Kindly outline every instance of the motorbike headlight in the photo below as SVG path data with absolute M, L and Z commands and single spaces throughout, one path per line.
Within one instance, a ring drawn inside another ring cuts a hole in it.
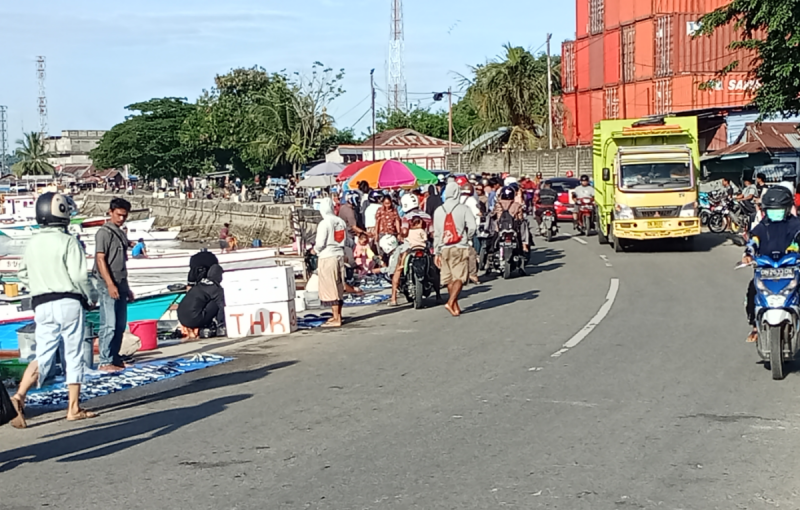
M 615 215 L 615 219 L 620 220 L 634 220 L 634 214 L 632 208 L 626 205 L 622 204 L 616 204 L 615 207 L 616 214 Z
M 761 280 L 756 279 L 755 282 L 755 286 L 759 292 L 761 292 L 767 294 L 772 294 L 770 290 L 763 284 Z
M 696 201 L 691 203 L 687 204 L 682 207 L 679 216 L 682 217 L 697 217 L 697 205 Z
M 798 280 L 794 279 L 785 287 L 780 291 L 780 295 L 786 297 L 787 297 L 794 292 L 798 285 Z

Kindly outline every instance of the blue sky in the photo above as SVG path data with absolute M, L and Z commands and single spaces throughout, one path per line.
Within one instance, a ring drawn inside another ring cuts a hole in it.
M 329 108 L 340 128 L 355 126 L 357 134 L 367 129 L 369 116 L 357 122 L 369 107 L 369 70 L 375 67 L 377 86 L 386 89 L 385 61 L 388 54 L 390 0 L 224 0 L 130 0 L 123 2 L 103 0 L 40 0 L 36 2 L 3 0 L 0 5 L 0 104 L 8 105 L 10 148 L 23 131 L 38 130 L 36 55 L 46 55 L 50 135 L 66 129 L 108 129 L 124 119 L 126 105 L 155 97 L 174 96 L 195 100 L 204 88 L 213 86 L 213 77 L 232 68 L 259 65 L 270 71 L 308 71 L 315 60 L 346 72 L 344 87 L 348 91 Z M 430 105 L 429 92 L 458 86 L 456 73 L 467 73 L 467 66 L 498 56 L 506 42 L 536 50 L 543 44 L 547 31 L 553 32 L 553 53 L 560 53 L 560 41 L 574 37 L 574 1 L 515 0 L 503 4 L 476 0 L 405 0 L 405 69 L 410 101 Z M 378 94 L 378 106 L 386 104 L 385 96 Z

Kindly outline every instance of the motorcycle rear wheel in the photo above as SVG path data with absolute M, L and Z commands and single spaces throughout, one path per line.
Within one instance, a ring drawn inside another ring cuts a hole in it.
M 551 225 L 546 225 L 545 228 L 545 238 L 547 242 L 551 242 L 553 238 L 553 229 Z
M 770 363 L 773 380 L 782 380 L 785 378 L 783 357 L 781 336 L 782 326 L 768 326 L 768 336 L 770 344 Z
M 419 309 L 423 308 L 423 283 L 415 278 L 414 283 L 414 308 Z

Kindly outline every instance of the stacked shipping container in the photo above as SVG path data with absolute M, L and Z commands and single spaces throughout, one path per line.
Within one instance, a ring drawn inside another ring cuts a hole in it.
M 717 107 L 733 107 L 746 105 L 751 99 L 750 94 L 758 85 L 746 77 L 754 55 L 743 50 L 734 52 L 727 49 L 729 44 L 738 37 L 732 26 L 720 28 L 711 37 L 693 38 L 701 15 L 728 4 L 731 0 L 576 0 L 576 41 L 566 41 L 562 47 L 563 104 L 565 109 L 564 134 L 568 144 L 587 144 L 592 142 L 593 124 L 605 118 L 628 118 Z M 714 74 L 735 60 L 739 61 L 741 71 L 719 79 Z

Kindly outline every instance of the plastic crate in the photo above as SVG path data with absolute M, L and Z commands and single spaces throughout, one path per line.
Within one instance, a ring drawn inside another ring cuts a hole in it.
M 12 359 L 10 360 L 0 360 L 0 380 L 12 379 L 16 381 L 20 381 L 29 363 L 30 362 L 17 359 Z

